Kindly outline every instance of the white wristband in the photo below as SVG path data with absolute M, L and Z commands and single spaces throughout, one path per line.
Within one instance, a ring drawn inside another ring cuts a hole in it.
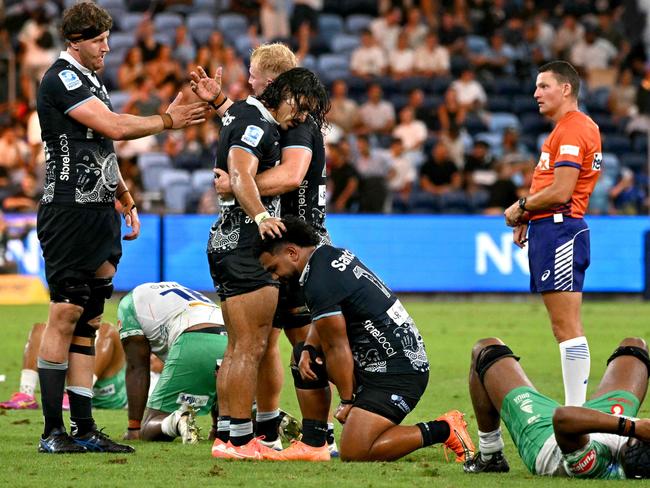
M 269 218 L 271 218 L 271 216 L 268 211 L 263 211 L 255 216 L 254 219 L 255 221 L 258 226 L 265 220 Z

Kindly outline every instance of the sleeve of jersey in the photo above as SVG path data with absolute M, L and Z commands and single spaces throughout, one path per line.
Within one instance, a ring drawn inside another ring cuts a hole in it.
M 280 143 L 282 149 L 295 148 L 301 148 L 313 152 L 313 142 L 311 132 L 307 123 L 303 123 L 286 131 L 282 131 Z
M 144 333 L 136 315 L 133 299 L 133 294 L 129 293 L 121 300 L 118 309 L 117 315 L 120 339 L 122 340 L 128 337 L 135 336 L 143 336 Z
M 313 321 L 330 316 L 342 314 L 341 304 L 348 294 L 344 281 L 346 277 L 343 272 L 333 269 L 327 262 L 311 263 L 312 268 L 304 288 L 305 297 Z M 315 263 L 317 268 L 313 267 Z
M 570 476 L 577 478 L 590 479 L 619 479 L 624 477 L 620 465 L 616 463 L 609 448 L 601 443 L 590 439 L 588 444 L 582 448 L 572 453 L 562 455 L 565 467 Z
M 262 158 L 264 148 L 268 143 L 267 139 L 270 137 L 270 128 L 266 125 L 262 123 L 257 124 L 249 124 L 243 119 L 240 124 L 233 128 L 230 135 L 229 148 L 239 148 L 244 150 L 255 156 L 258 160 Z
M 582 168 L 582 163 L 586 156 L 587 148 L 583 138 L 580 134 L 580 126 L 572 125 L 564 128 L 563 132 L 559 135 L 554 167 L 572 167 L 579 170 Z
M 64 69 L 55 74 L 53 73 L 43 79 L 43 83 L 42 90 L 46 90 L 55 106 L 64 113 L 67 114 L 74 109 L 93 98 L 94 96 L 88 87 L 84 85 L 76 72 L 69 69 Z

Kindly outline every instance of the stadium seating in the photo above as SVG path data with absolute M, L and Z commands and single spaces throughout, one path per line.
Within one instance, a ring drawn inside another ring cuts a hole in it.
M 353 50 L 359 46 L 360 42 L 359 38 L 357 36 L 348 34 L 340 34 L 330 39 L 330 47 L 333 53 L 346 54 L 351 54 Z
M 521 83 L 517 78 L 501 77 L 494 80 L 494 84 L 493 87 L 494 93 L 501 95 L 516 95 L 521 93 Z M 485 85 L 486 91 L 490 91 L 488 86 Z
M 539 106 L 537 102 L 531 94 L 525 95 L 515 95 L 513 96 L 510 110 L 514 112 L 519 115 L 526 113 L 539 113 Z
M 191 178 L 189 172 L 183 170 L 173 169 L 166 169 L 161 171 L 160 178 L 160 185 L 163 190 L 165 207 L 168 211 L 181 213 L 185 212 L 187 205 L 189 196 L 192 190 Z
M 115 57 L 116 51 L 123 52 L 127 50 L 135 44 L 135 37 L 133 33 L 129 32 L 116 32 L 110 34 L 109 39 L 109 46 L 112 52 L 109 56 Z
M 344 26 L 343 20 L 341 16 L 334 14 L 320 14 L 318 18 L 318 33 L 326 38 L 330 39 L 342 33 Z
M 489 123 L 489 128 L 491 132 L 502 132 L 508 128 L 514 128 L 519 129 L 520 125 L 519 120 L 515 114 L 507 112 L 495 112 L 490 114 Z
M 229 42 L 233 42 L 237 37 L 246 33 L 248 29 L 248 21 L 243 15 L 232 13 L 226 13 L 218 16 L 216 22 L 218 29 Z
M 349 64 L 347 56 L 340 54 L 324 54 L 318 57 L 318 71 L 325 82 L 330 82 L 338 78 L 346 78 L 349 74 Z
M 492 149 L 497 147 L 502 144 L 503 137 L 501 133 L 491 132 L 479 132 L 474 137 L 474 141 L 479 141 L 486 142 Z
M 194 171 L 191 176 L 192 191 L 196 194 L 201 194 L 213 187 L 214 177 L 214 173 L 212 169 L 200 169 Z
M 467 47 L 471 53 L 476 54 L 483 54 L 488 50 L 489 46 L 487 39 L 481 36 L 475 35 L 468 35 L 466 38 L 466 43 Z
M 134 12 L 127 12 L 124 16 L 119 19 L 116 19 L 121 31 L 128 33 L 134 34 L 143 19 L 143 14 Z
M 145 191 L 160 191 L 161 189 L 160 175 L 162 170 L 168 169 L 172 167 L 172 162 L 169 156 L 164 153 L 146 153 L 139 156 L 137 162 L 138 167 L 141 173 L 143 185 Z
M 632 152 L 622 154 L 620 158 L 621 165 L 628 168 L 632 170 L 636 173 L 639 173 L 647 169 L 648 158 L 647 154 L 641 154 Z
M 372 16 L 364 14 L 351 14 L 346 18 L 345 25 L 346 30 L 351 34 L 360 34 L 362 30 L 369 28 L 373 18 Z
M 492 112 L 506 112 L 512 110 L 513 106 L 511 98 L 506 96 L 494 95 L 488 96 L 488 110 Z
M 157 14 L 154 18 L 154 24 L 157 32 L 161 32 L 168 31 L 173 34 L 174 30 L 183 23 L 183 19 L 181 15 L 175 13 L 164 12 Z
M 128 101 L 131 97 L 130 93 L 126 91 L 114 91 L 109 93 L 109 97 L 111 101 L 111 106 L 112 104 L 114 112 L 121 112 Z
M 186 22 L 187 29 L 192 32 L 198 29 L 206 29 L 215 30 L 217 26 L 215 19 L 211 16 L 204 13 L 193 13 L 187 17 Z
M 618 154 L 628 153 L 632 151 L 631 143 L 628 137 L 624 135 L 610 134 L 606 134 L 602 136 L 603 141 L 602 142 L 603 150 L 607 152 L 612 152 Z

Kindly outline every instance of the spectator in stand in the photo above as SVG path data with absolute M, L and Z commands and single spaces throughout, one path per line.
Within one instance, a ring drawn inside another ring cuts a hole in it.
M 294 34 L 304 23 L 308 24 L 313 32 L 316 32 L 318 28 L 318 20 L 319 12 L 323 10 L 323 0 L 293 0 L 293 12 L 291 18 L 291 29 Z
M 223 62 L 224 56 L 224 52 L 226 45 L 223 36 L 221 32 L 215 29 L 210 35 L 208 39 L 207 46 L 210 54 L 209 55 L 212 62 L 216 64 L 216 66 L 221 66 Z
M 584 37 L 576 42 L 570 49 L 570 58 L 571 62 L 577 69 L 587 73 L 593 69 L 603 69 L 607 68 L 616 60 L 618 53 L 618 49 L 607 40 L 598 36 L 597 27 L 588 23 L 584 30 Z
M 392 130 L 395 124 L 395 113 L 393 105 L 390 102 L 383 99 L 383 92 L 381 86 L 376 83 L 372 83 L 368 88 L 368 100 L 361 106 L 359 111 L 360 125 L 359 133 L 368 135 L 374 133 L 385 134 L 389 134 Z
M 223 65 L 222 78 L 221 76 L 222 89 L 228 91 L 231 85 L 236 84 L 246 84 L 248 77 L 248 73 L 243 62 L 232 47 L 229 46 L 224 49 Z
M 646 133 L 650 130 L 650 63 L 647 63 L 645 67 L 645 72 L 644 76 L 640 81 L 636 91 L 636 105 L 638 112 L 635 116 L 632 117 L 626 128 L 626 132 L 630 133 L 631 137 L 646 137 Z
M 201 168 L 205 159 L 209 158 L 209 149 L 204 146 L 200 136 L 200 130 L 199 126 L 189 126 L 183 132 L 183 137 L 179 138 L 180 149 L 176 152 L 173 161 L 174 167 L 189 170 L 193 170 Z
M 26 172 L 21 180 L 19 189 L 14 193 L 6 197 L 3 202 L 3 210 L 7 212 L 34 212 L 37 210 L 39 201 L 42 196 L 41 186 L 34 175 L 32 173 Z
M 486 93 L 480 82 L 475 79 L 475 72 L 471 69 L 467 68 L 462 71 L 460 78 L 454 81 L 451 85 L 456 94 L 458 102 L 461 108 L 469 112 L 480 111 L 486 105 L 487 99 Z
M 347 96 L 347 85 L 344 79 L 338 79 L 333 82 L 331 89 L 332 96 L 330 98 L 331 107 L 327 115 L 328 122 L 335 124 L 346 133 L 350 133 L 357 125 L 359 116 L 358 114 L 359 108 L 356 102 Z
M 462 193 L 462 176 L 455 164 L 449 158 L 447 149 L 443 142 L 438 141 L 433 147 L 430 156 L 420 169 L 420 189 L 428 195 L 438 208 L 444 208 L 448 199 L 444 198 L 447 195 L 451 197 L 461 197 Z
M 549 14 L 548 9 L 540 8 L 534 16 L 530 20 L 536 27 L 536 33 L 535 42 L 541 46 L 548 60 L 550 58 L 553 50 L 556 34 L 555 29 L 549 20 Z
M 425 107 L 425 95 L 423 90 L 419 88 L 415 88 L 409 92 L 407 104 L 406 106 L 414 109 L 415 119 L 423 121 L 429 132 L 438 129 L 438 119 L 437 108 Z
M 357 138 L 357 152 L 358 156 L 354 162 L 354 166 L 359 177 L 359 213 L 383 213 L 386 209 L 386 205 L 388 201 L 388 187 L 387 176 L 392 165 L 390 158 L 386 152 L 371 149 L 370 143 L 368 137 L 360 134 Z
M 155 26 L 149 14 L 145 14 L 136 32 L 137 45 L 140 49 L 142 54 L 142 60 L 145 65 L 158 57 L 161 45 L 155 38 Z
M 441 131 L 439 139 L 446 147 L 450 158 L 459 169 L 463 169 L 465 161 L 465 130 L 462 131 L 457 128 L 453 128 L 448 131 Z
M 601 38 L 603 38 L 607 40 L 614 46 L 620 47 L 622 43 L 626 41 L 625 27 L 620 18 L 623 10 L 619 7 L 612 12 L 608 10 L 602 10 L 598 12 L 598 29 Z
M 117 74 L 118 80 L 118 86 L 120 90 L 129 91 L 137 88 L 137 80 L 145 76 L 145 70 L 142 58 L 142 52 L 138 46 L 133 46 L 126 51 L 123 63 L 119 66 Z
M 408 206 L 412 190 L 416 177 L 416 171 L 410 159 L 405 155 L 403 145 L 401 139 L 397 138 L 392 138 L 389 149 L 387 152 L 391 162 L 391 166 L 388 173 L 388 185 L 393 207 L 404 208 Z
M 3 213 L 0 210 L 0 274 L 15 274 L 17 271 L 17 266 L 11 254 L 8 250 L 8 244 L 9 238 L 8 225 Z
M 327 152 L 328 172 L 327 187 L 329 196 L 328 203 L 328 212 L 337 213 L 348 212 L 355 207 L 357 199 L 357 192 L 359 184 L 359 178 L 355 169 L 350 163 L 346 155 L 347 151 L 343 147 L 345 143 L 342 142 L 338 145 L 327 145 Z
M 557 31 L 553 45 L 554 57 L 561 59 L 568 57 L 567 55 L 572 47 L 579 43 L 584 38 L 584 27 L 579 23 L 573 14 L 568 14 L 564 16 L 561 25 Z
M 415 114 L 413 108 L 406 106 L 399 111 L 399 124 L 393 130 L 392 135 L 402 141 L 405 151 L 416 151 L 421 149 L 427 137 L 427 130 L 426 125 L 422 121 L 415 119 Z
M 12 183 L 9 172 L 6 167 L 0 166 L 0 209 L 2 206 L 5 198 L 6 198 L 16 192 L 15 191 L 16 185 Z
M 181 67 L 177 60 L 173 58 L 173 52 L 171 47 L 165 44 L 161 44 L 156 58 L 147 64 L 146 68 L 145 68 L 148 75 L 153 81 L 156 87 L 160 87 L 164 82 L 170 78 L 180 80 L 184 78 Z
M 408 41 L 408 37 L 406 33 L 402 32 L 398 37 L 397 46 L 390 51 L 388 56 L 389 62 L 389 69 L 391 77 L 395 80 L 399 80 L 413 76 L 415 73 L 414 69 L 415 65 L 415 53 L 410 47 Z
M 490 144 L 478 138 L 474 143 L 469 153 L 466 155 L 464 167 L 464 180 L 470 180 L 477 185 L 481 185 L 486 187 L 492 185 L 496 179 L 495 166 L 496 161 L 490 150 Z
M 462 54 L 465 49 L 465 38 L 467 34 L 467 30 L 459 23 L 456 20 L 451 12 L 444 12 L 441 18 L 438 33 L 440 44 L 446 47 L 450 54 Z
M 123 112 L 144 117 L 158 114 L 161 108 L 162 101 L 156 91 L 155 83 L 153 79 L 147 76 L 142 76 L 135 80 L 136 87 L 133 91 L 131 97 L 123 108 Z
M 217 68 L 221 66 L 222 59 L 221 57 L 217 58 L 212 58 L 210 48 L 206 45 L 198 47 L 195 61 L 187 66 L 189 71 L 196 71 L 197 67 L 201 66 L 205 69 L 206 73 L 210 76 L 214 76 L 216 72 Z
M 526 146 L 519 140 L 519 131 L 514 127 L 508 127 L 503 132 L 503 136 L 501 145 L 499 145 L 492 151 L 495 158 L 508 164 L 516 165 L 527 161 L 532 157 Z
M 438 35 L 431 30 L 426 36 L 423 43 L 415 50 L 415 63 L 414 65 L 416 74 L 420 76 L 430 77 L 447 76 L 450 71 L 450 59 L 449 52 L 447 48 L 439 44 Z
M 541 26 L 539 22 L 535 21 L 530 21 L 525 24 L 523 32 L 523 42 L 518 45 L 516 49 L 516 57 L 515 62 L 517 75 L 522 78 L 527 79 L 535 77 L 537 72 L 537 67 L 542 65 L 550 60 L 550 49 L 540 41 L 540 32 Z
M 18 135 L 19 126 L 11 123 L 7 123 L 0 127 L 0 167 L 5 167 L 12 182 L 19 183 L 22 178 L 25 168 L 27 168 L 30 156 L 30 150 L 27 144 Z
M 41 138 L 41 130 L 37 112 L 34 108 L 30 113 L 27 119 L 25 138 L 30 151 L 30 155 L 28 163 L 28 169 L 36 174 L 39 182 L 44 180 L 45 164 L 45 158 L 43 142 Z
M 608 108 L 616 121 L 624 120 L 639 113 L 636 104 L 637 88 L 634 84 L 633 74 L 631 69 L 623 69 L 618 76 L 617 83 L 611 88 L 608 99 Z
M 422 11 L 417 7 L 412 7 L 408 9 L 406 16 L 407 20 L 401 32 L 407 34 L 409 46 L 414 50 L 423 44 L 425 37 L 428 32 L 428 28 L 422 21 Z
M 276 39 L 284 39 L 289 38 L 290 33 L 288 20 L 289 0 L 262 0 L 260 10 L 260 19 L 261 33 L 262 37 L 268 41 Z
M 385 55 L 382 49 L 378 44 L 370 30 L 366 29 L 361 32 L 360 46 L 355 49 L 352 53 L 350 61 L 350 71 L 355 76 L 363 78 L 368 78 L 376 76 L 380 76 L 384 74 L 387 67 Z
M 401 29 L 400 25 L 402 17 L 402 13 L 399 7 L 393 7 L 381 16 L 373 20 L 370 25 L 370 29 L 374 38 L 386 52 L 392 51 L 396 46 Z
M 185 67 L 195 59 L 196 55 L 196 48 L 191 38 L 188 34 L 186 25 L 182 23 L 175 29 L 174 40 L 173 57 L 181 63 Z
M 619 180 L 610 191 L 610 198 L 617 214 L 637 215 L 642 209 L 644 197 L 644 193 L 636 183 L 636 178 L 634 172 L 630 169 L 625 167 L 621 169 Z
M 506 44 L 503 34 L 498 31 L 490 35 L 489 48 L 482 53 L 473 55 L 469 58 L 472 64 L 483 78 L 493 79 L 506 74 L 510 75 L 514 74 L 514 64 L 515 52 L 512 47 Z
M 439 128 L 441 132 L 449 132 L 453 130 L 460 131 L 464 126 L 467 113 L 467 109 L 460 104 L 457 91 L 452 84 L 445 93 L 443 103 L 438 107 L 437 111 L 439 123 Z
M 502 215 L 504 211 L 513 201 L 518 199 L 517 187 L 512 179 L 513 171 L 512 165 L 504 162 L 499 162 L 495 165 L 496 177 L 496 181 L 488 187 L 489 195 L 487 205 L 483 213 L 486 215 Z

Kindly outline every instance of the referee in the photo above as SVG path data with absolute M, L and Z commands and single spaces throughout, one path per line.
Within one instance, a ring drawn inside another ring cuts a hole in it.
M 49 316 L 39 353 L 38 366 L 45 426 L 38 450 L 45 453 L 102 452 L 133 453 L 132 447 L 115 443 L 97 428 L 91 412 L 95 331 L 100 325 L 105 301 L 113 292 L 112 278 L 122 253 L 120 239 L 120 218 L 115 209 L 115 198 L 119 200 L 122 213 L 131 232 L 123 238 L 131 241 L 139 236 L 140 223 L 134 202 L 120 174 L 112 140 L 133 139 L 204 122 L 206 106 L 202 103 L 180 106 L 180 94 L 162 115 L 142 117 L 114 113 L 105 87 L 95 73 L 104 66 L 104 57 L 109 52 L 108 41 L 112 20 L 107 11 L 91 2 L 80 2 L 63 13 L 62 28 L 66 49 L 44 75 L 38 92 L 37 109 L 45 145 L 46 173 L 44 193 L 38 213 L 37 230 L 43 253 L 50 298 Z M 70 406 L 71 435 L 67 435 L 62 418 L 62 399 L 66 377 Z

